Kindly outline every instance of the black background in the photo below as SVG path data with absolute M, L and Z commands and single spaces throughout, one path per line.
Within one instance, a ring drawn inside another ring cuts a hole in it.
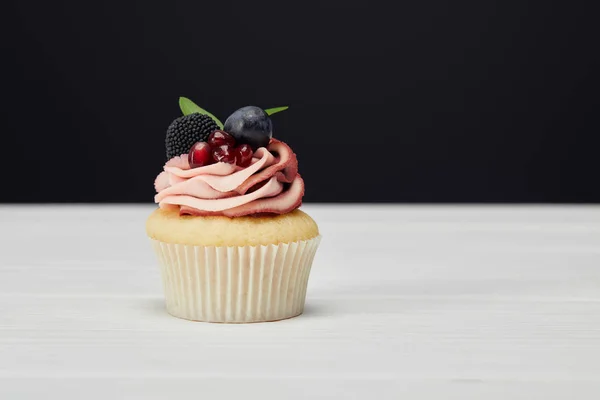
M 401 2 L 323 1 L 319 2 L 181 1 L 131 1 L 113 2 L 15 0 L 3 3 L 2 44 L 2 142 L 0 202 L 152 202 L 152 181 L 164 162 L 164 132 L 171 121 L 180 115 L 177 98 L 185 95 L 223 119 L 245 104 L 266 107 L 289 105 L 290 110 L 274 116 L 275 136 L 289 143 L 299 156 L 300 170 L 308 185 L 305 201 L 380 202 L 600 202 L 599 166 L 598 75 L 599 56 L 595 13 L 580 2 L 557 3 L 520 1 L 413 1 Z

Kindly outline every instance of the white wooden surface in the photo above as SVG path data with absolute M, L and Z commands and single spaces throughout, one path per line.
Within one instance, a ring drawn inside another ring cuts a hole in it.
M 1 206 L 0 211 L 0 399 L 219 399 L 226 398 L 273 399 L 600 399 L 600 207 L 565 207 L 305 206 L 319 223 L 324 238 L 313 267 L 305 315 L 275 324 L 227 325 L 195 323 L 173 318 L 164 312 L 158 268 L 144 233 L 144 221 L 152 206 Z

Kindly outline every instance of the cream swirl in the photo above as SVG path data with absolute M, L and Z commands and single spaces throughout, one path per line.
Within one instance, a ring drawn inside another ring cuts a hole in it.
M 156 195 L 154 200 L 161 207 L 179 207 L 181 214 L 204 215 L 222 215 L 233 217 L 262 213 L 286 213 L 300 206 L 304 190 L 303 181 L 297 173 L 297 160 L 295 155 L 285 143 L 273 139 L 267 148 L 259 148 L 255 153 L 250 166 L 243 168 L 224 163 L 219 163 L 191 169 L 185 155 L 171 159 L 164 165 L 164 171 L 159 174 L 155 182 Z

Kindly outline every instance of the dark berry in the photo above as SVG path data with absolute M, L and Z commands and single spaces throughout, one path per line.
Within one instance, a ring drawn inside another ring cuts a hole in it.
M 237 165 L 244 167 L 246 167 L 250 165 L 252 160 L 253 152 L 249 144 L 242 144 L 235 149 L 236 155 Z
M 249 144 L 255 152 L 260 147 L 267 147 L 272 136 L 272 124 L 271 120 L 264 110 L 260 108 L 252 106 L 248 106 L 239 109 L 226 119 L 224 126 L 224 130 L 233 136 L 238 144 Z
M 212 150 L 209 144 L 205 142 L 196 142 L 192 147 L 189 152 L 188 156 L 188 160 L 191 168 L 195 168 L 205 166 L 213 163 L 212 154 Z
M 226 132 L 218 130 L 209 135 L 207 142 L 211 146 L 215 148 L 224 145 L 235 146 L 235 139 L 231 135 Z
M 184 154 L 188 154 L 191 147 L 197 142 L 206 142 L 210 134 L 219 128 L 211 117 L 197 113 L 176 118 L 167 129 L 166 140 L 166 154 L 168 159 Z
M 236 164 L 236 155 L 233 147 L 227 145 L 223 145 L 212 149 L 212 157 L 215 162 L 223 162 L 231 164 Z

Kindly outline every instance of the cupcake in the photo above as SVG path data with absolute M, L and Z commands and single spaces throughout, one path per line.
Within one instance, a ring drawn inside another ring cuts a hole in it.
M 189 320 L 228 323 L 243 323 L 281 320 L 297 316 L 303 312 L 310 269 L 320 240 L 318 226 L 311 217 L 299 210 L 304 192 L 304 182 L 299 174 L 296 155 L 287 144 L 272 137 L 271 115 L 287 108 L 263 109 L 251 106 L 238 109 L 223 124 L 214 116 L 187 99 L 181 97 L 180 104 L 184 116 L 178 118 L 168 127 L 166 142 L 167 161 L 155 182 L 157 209 L 147 218 L 146 229 L 159 261 L 167 308 L 171 315 Z

